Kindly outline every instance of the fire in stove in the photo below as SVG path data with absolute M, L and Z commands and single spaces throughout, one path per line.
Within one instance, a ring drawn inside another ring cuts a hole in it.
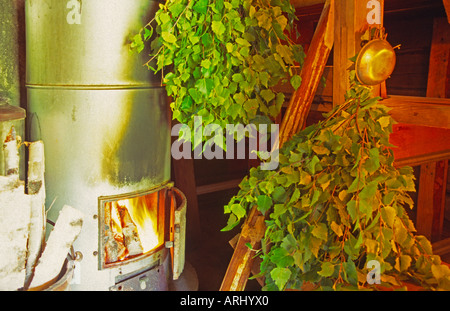
M 101 250 L 103 253 L 103 268 L 106 268 L 112 264 L 119 263 L 131 259 L 158 249 L 164 245 L 164 227 L 165 221 L 164 206 L 163 202 L 160 202 L 161 195 L 159 191 L 129 198 L 102 199 L 100 203 L 100 208 L 103 209 L 101 224 L 102 225 Z

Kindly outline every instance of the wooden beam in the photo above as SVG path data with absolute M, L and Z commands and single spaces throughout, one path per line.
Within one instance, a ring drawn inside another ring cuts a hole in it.
M 385 2 L 384 13 L 389 14 L 415 12 L 419 11 L 423 12 L 427 10 L 433 10 L 437 12 L 445 7 L 445 9 L 448 13 L 450 10 L 450 0 L 442 0 L 443 4 L 438 0 L 407 0 L 409 1 L 401 0 L 390 0 Z M 319 16 L 323 5 L 326 0 L 291 0 L 291 3 L 299 14 L 299 16 L 304 16 L 304 14 L 309 16 L 313 14 Z M 345 1 L 347 0 L 340 0 Z
M 450 238 L 448 238 L 432 243 L 433 254 L 435 254 L 441 256 L 450 253 Z
M 253 261 L 255 254 L 255 249 L 259 248 L 262 237 L 263 238 L 265 230 L 265 217 L 261 214 L 254 207 L 248 217 L 248 221 L 244 224 L 232 257 L 222 282 L 220 289 L 222 291 L 242 291 L 244 290 L 251 272 Z
M 450 129 L 450 99 L 442 98 L 437 98 L 405 96 L 397 96 L 391 95 L 387 98 L 382 100 L 380 103 L 392 109 L 390 113 L 394 120 L 400 123 L 411 124 L 423 126 L 429 126 Z
M 219 191 L 237 188 L 242 180 L 242 178 L 238 178 L 240 179 L 234 179 L 216 183 L 199 186 L 196 187 L 196 193 L 197 195 L 201 195 Z
M 324 4 L 325 2 L 325 0 L 290 0 L 290 2 L 294 7 L 295 8 L 306 7 L 319 4 Z
M 450 23 L 450 0 L 443 0 L 443 2 L 445 9 L 447 17 L 448 23 Z
M 425 126 L 412 125 L 408 124 L 395 124 L 393 128 L 393 133 L 389 136 L 390 143 L 397 147 L 392 148 L 395 159 L 394 165 L 398 167 L 407 165 L 411 166 L 415 166 L 431 162 L 444 160 L 450 158 L 450 128 L 448 129 Z

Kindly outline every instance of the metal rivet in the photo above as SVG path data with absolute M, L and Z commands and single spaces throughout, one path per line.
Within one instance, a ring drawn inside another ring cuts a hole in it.
M 165 243 L 165 247 L 168 248 L 172 248 L 174 243 L 172 242 L 174 241 L 166 241 Z

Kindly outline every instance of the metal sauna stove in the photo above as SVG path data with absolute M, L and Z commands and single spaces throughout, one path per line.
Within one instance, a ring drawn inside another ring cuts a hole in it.
M 26 47 L 27 55 L 28 137 L 31 141 L 42 139 L 45 145 L 47 202 L 48 218 L 54 220 L 65 203 L 85 213 L 83 229 L 73 246 L 81 260 L 77 262 L 71 290 L 166 290 L 169 279 L 178 277 L 184 266 L 185 196 L 170 183 L 170 115 L 165 91 L 161 85 L 161 79 L 142 65 L 147 61 L 148 51 L 137 54 L 129 52 L 129 40 L 154 14 L 158 7 L 158 2 L 143 0 L 26 0 Z M 128 248 L 126 253 L 108 255 L 107 242 L 118 242 L 111 239 L 112 233 L 117 234 L 112 223 L 111 208 L 122 208 L 131 204 L 138 214 L 132 221 L 151 231 L 150 244 L 139 254 Z

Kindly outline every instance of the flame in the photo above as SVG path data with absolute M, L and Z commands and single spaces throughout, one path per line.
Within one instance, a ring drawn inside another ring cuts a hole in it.
M 145 253 L 153 249 L 161 244 L 161 237 L 158 233 L 158 209 L 157 194 L 149 194 L 149 195 L 117 201 L 118 205 L 126 207 L 137 229 L 140 240 L 143 248 L 143 252 Z
M 141 244 L 143 253 L 146 253 L 163 244 L 164 240 L 164 232 L 163 228 L 164 220 L 164 213 L 161 209 L 158 203 L 158 192 L 142 196 L 110 202 L 104 205 L 106 209 L 110 209 L 110 217 L 104 220 L 109 223 L 110 230 L 116 242 L 125 248 L 123 231 L 124 225 L 124 219 L 120 216 L 119 209 L 126 208 L 132 221 L 128 225 L 134 228 L 137 232 L 137 241 Z M 126 249 L 117 260 L 125 260 L 129 253 Z

